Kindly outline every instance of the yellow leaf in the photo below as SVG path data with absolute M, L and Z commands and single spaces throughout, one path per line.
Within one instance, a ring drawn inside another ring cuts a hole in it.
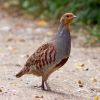
M 14 49 L 13 47 L 12 52 L 17 52 L 18 51 L 15 47 Z
M 96 96 L 95 95 L 94 100 L 99 100 L 99 98 L 100 97 Z
M 9 50 L 14 53 L 18 52 L 18 49 L 16 48 L 11 47 L 13 46 L 8 46 L 8 50 Z
M 41 26 L 43 26 L 47 25 L 47 21 L 43 20 L 39 20 L 38 22 L 37 20 L 37 24 Z
M 16 86 L 16 83 L 9 83 L 13 86 Z
M 78 68 L 84 68 L 86 66 L 84 64 L 78 63 L 74 65 Z

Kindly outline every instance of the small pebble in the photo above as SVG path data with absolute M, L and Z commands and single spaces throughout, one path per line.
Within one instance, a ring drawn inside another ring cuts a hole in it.
M 14 40 L 12 38 L 7 38 L 9 39 L 6 41 L 10 42 Z
M 83 87 L 83 82 L 80 80 L 78 81 L 79 87 Z
M 94 77 L 93 82 L 97 82 L 97 78 L 96 80 Z
M 81 84 L 79 84 L 79 87 L 83 87 L 83 85 Z
M 27 53 L 26 57 L 28 58 L 29 56 Z
M 20 67 L 21 65 L 20 64 L 16 64 L 16 66 Z
M 90 69 L 87 68 L 84 70 L 88 71 Z
M 0 91 L 1 92 L 2 92 L 1 88 Z
M 25 40 L 23 39 L 18 40 L 21 42 L 25 42 Z

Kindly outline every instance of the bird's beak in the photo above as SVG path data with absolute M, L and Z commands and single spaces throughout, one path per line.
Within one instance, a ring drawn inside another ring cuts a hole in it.
M 78 17 L 74 15 L 73 17 L 75 18 Z

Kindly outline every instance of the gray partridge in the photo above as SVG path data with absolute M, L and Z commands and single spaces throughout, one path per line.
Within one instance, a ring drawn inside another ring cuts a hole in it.
M 26 62 L 26 63 L 24 67 L 17 75 L 16 73 L 16 77 L 18 78 L 24 75 L 25 74 L 32 74 L 38 76 L 42 76 L 42 83 L 41 88 L 44 90 L 50 90 L 50 88 L 48 84 L 47 85 L 47 80 L 51 73 L 55 71 L 64 65 L 67 61 L 70 55 L 71 45 L 71 40 L 69 26 L 74 17 L 77 17 L 72 13 L 66 13 L 61 17 L 60 22 L 59 28 L 57 33 L 52 39 L 52 40 L 45 44 L 44 44 L 37 49 L 36 52 L 35 52 L 30 56 Z

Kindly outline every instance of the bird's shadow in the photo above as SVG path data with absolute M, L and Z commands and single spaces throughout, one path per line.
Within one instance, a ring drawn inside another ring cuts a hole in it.
M 69 95 L 65 93 L 58 91 L 60 92 L 52 90 L 51 91 L 47 91 L 48 93 L 55 94 L 63 96 L 67 96 Z
M 77 98 L 77 100 L 80 100 L 80 97 L 73 94 L 69 93 L 68 94 L 60 91 L 54 90 L 47 91 L 43 90 L 40 89 L 42 88 L 35 86 L 29 86 L 29 88 L 33 89 L 40 92 L 44 93 L 48 94 L 46 93 L 50 94 L 54 94 L 62 96 L 68 98 L 66 99 Z
M 59 91 L 58 91 L 54 90 L 56 91 L 52 90 L 51 91 L 47 91 L 48 93 L 55 94 L 59 95 L 63 97 L 66 97 L 66 99 L 70 99 L 75 98 L 78 100 L 80 100 L 80 97 L 73 94 L 69 94 Z

